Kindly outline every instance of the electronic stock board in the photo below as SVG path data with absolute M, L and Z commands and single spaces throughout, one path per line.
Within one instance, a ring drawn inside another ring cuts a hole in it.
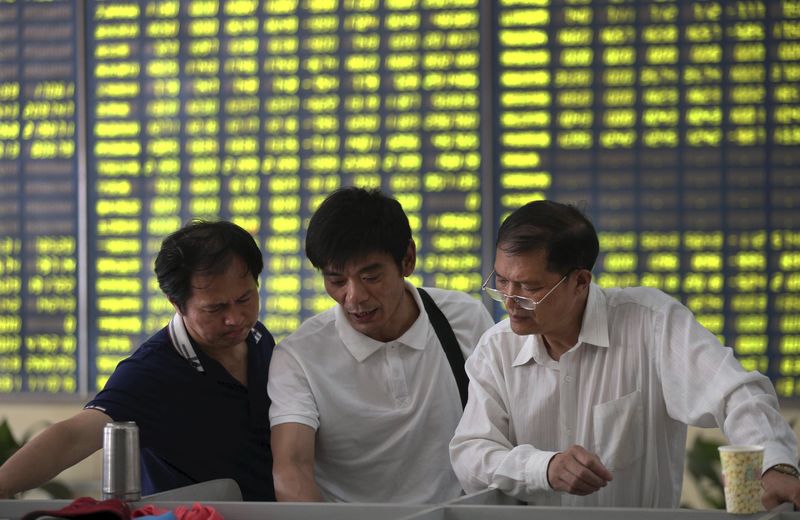
M 330 306 L 319 276 L 303 257 L 303 230 L 316 205 L 334 188 L 350 185 L 379 187 L 399 199 L 410 218 L 419 253 L 415 283 L 466 291 L 478 296 L 482 278 L 491 271 L 494 233 L 505 214 L 531 199 L 547 198 L 578 204 L 593 220 L 601 237 L 601 256 L 593 274 L 605 286 L 650 285 L 678 297 L 751 368 L 769 374 L 782 398 L 800 394 L 800 170 L 800 0 L 609 2 L 521 0 L 219 0 L 86 1 L 0 1 L 0 395 L 85 395 L 99 388 L 118 362 L 167 322 L 173 311 L 157 287 L 151 266 L 162 237 L 192 218 L 228 218 L 252 232 L 264 252 L 265 270 L 261 279 L 262 320 L 278 338 L 294 330 L 305 318 Z

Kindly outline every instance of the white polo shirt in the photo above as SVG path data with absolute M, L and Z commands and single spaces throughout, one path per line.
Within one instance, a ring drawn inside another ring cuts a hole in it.
M 270 366 L 268 389 L 271 400 L 270 417 L 271 426 L 287 423 L 305 424 L 317 430 L 315 452 L 315 476 L 324 498 L 330 501 L 416 503 L 439 503 L 461 495 L 461 488 L 450 464 L 448 446 L 462 413 L 459 392 L 449 363 L 416 290 L 410 283 L 406 283 L 420 310 L 419 317 L 401 337 L 388 343 L 376 341 L 353 329 L 339 305 L 305 321 L 298 330 L 284 339 L 275 349 Z M 483 332 L 494 323 L 482 302 L 464 293 L 430 288 L 425 288 L 449 321 L 465 358 L 471 353 Z

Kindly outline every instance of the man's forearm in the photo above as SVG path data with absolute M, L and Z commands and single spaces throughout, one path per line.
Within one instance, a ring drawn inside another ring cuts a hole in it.
M 297 502 L 302 502 L 323 501 L 323 499 L 313 475 L 313 468 L 305 468 L 297 466 L 290 466 L 276 465 L 275 469 L 273 473 L 276 497 L 278 501 Z
M 51 428 L 38 435 L 17 451 L 0 469 L 0 497 L 8 498 L 20 492 L 40 486 L 55 477 L 62 471 L 84 458 L 80 454 L 76 454 L 68 445 L 60 441 L 63 432 L 59 432 L 57 428 Z
M 102 426 L 110 419 L 103 413 L 91 410 L 85 410 L 71 418 L 52 425 L 33 438 L 21 448 L 0 467 L 0 498 L 8 498 L 20 492 L 40 486 L 55 477 L 62 471 L 84 459 L 102 447 Z

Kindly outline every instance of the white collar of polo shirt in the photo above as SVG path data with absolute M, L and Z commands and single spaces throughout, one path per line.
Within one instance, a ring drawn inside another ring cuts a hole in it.
M 192 367 L 199 372 L 204 373 L 205 371 L 192 345 L 182 317 L 177 311 L 170 321 L 168 327 L 170 338 L 173 346 L 180 355 L 189 362 Z M 262 334 L 254 328 L 251 328 L 250 333 L 253 337 L 256 344 L 260 341 Z
M 176 312 L 169 322 L 169 339 L 172 340 L 172 345 L 181 357 L 187 361 L 193 368 L 199 372 L 205 372 L 203 365 L 200 361 L 189 338 L 189 334 L 186 330 L 186 326 L 183 322 L 183 317 Z M 261 339 L 261 333 L 253 327 L 249 333 L 253 335 L 253 339 L 257 344 Z
M 174 347 L 181 357 L 187 360 L 193 368 L 199 372 L 203 373 L 204 369 L 192 345 L 187 331 L 181 315 L 177 312 L 170 321 L 168 327 L 170 338 Z
M 352 356 L 360 363 L 384 346 L 402 344 L 417 350 L 425 350 L 427 343 L 427 334 L 430 322 L 418 292 L 414 286 L 406 280 L 404 284 L 414 299 L 420 311 L 419 315 L 412 325 L 400 337 L 395 340 L 384 343 L 373 339 L 356 330 L 350 323 L 343 308 L 339 303 L 335 307 L 335 325 L 340 339 Z

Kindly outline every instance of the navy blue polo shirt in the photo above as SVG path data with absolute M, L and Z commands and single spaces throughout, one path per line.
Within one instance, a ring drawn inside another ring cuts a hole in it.
M 239 484 L 244 500 L 275 501 L 269 433 L 267 378 L 274 340 L 263 324 L 257 323 L 254 329 L 261 334 L 258 343 L 252 331 L 247 338 L 248 352 L 247 387 L 234 378 L 217 362 L 192 343 L 205 372 L 198 372 L 173 347 L 166 327 L 154 335 L 128 358 L 120 362 L 104 387 L 85 407 L 99 409 L 116 421 L 135 421 L 139 428 L 143 496 L 154 493 L 219 478 L 232 478 Z

